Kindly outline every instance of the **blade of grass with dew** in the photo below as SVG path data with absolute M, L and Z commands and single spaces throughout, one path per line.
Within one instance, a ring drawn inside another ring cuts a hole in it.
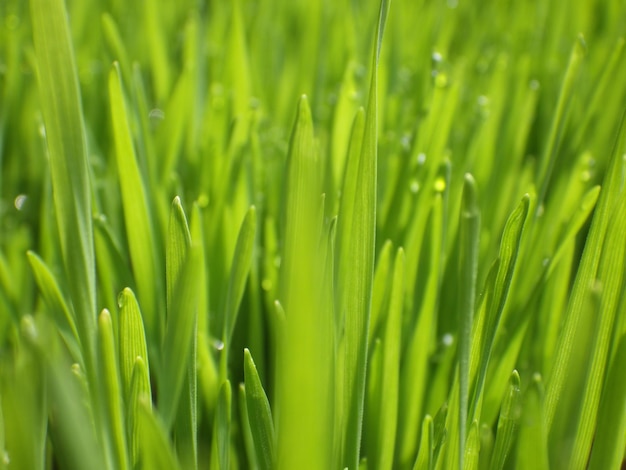
M 615 468 L 620 468 L 623 458 L 623 451 L 626 444 L 624 437 L 626 433 L 626 377 L 623 372 L 623 365 L 626 361 L 626 336 L 622 335 L 619 341 L 618 347 L 612 362 L 608 375 L 598 413 L 597 427 L 589 464 L 589 470 L 597 470 Z
M 142 359 L 147 376 L 149 377 L 149 362 L 148 353 L 141 311 L 133 291 L 126 287 L 120 294 L 118 300 L 118 304 L 120 311 L 119 318 L 119 359 L 123 394 L 126 400 L 129 399 L 132 380 L 134 374 L 135 364 L 138 357 Z M 151 396 L 150 386 L 148 380 L 148 386 L 147 395 Z
M 164 423 L 153 413 L 149 397 L 140 394 L 138 409 L 138 419 L 139 453 L 140 468 L 159 470 L 180 470 L 181 468 L 173 450 Z
M 133 143 L 122 87 L 119 65 L 115 63 L 110 72 L 108 82 L 116 159 L 131 261 L 134 278 L 137 285 L 137 293 L 144 315 L 149 345 L 159 341 L 163 330 L 161 309 L 158 308 L 157 297 L 161 269 L 156 264 L 157 259 L 151 215 L 143 179 L 139 169 Z
M 78 333 L 80 337 L 84 360 L 94 403 L 98 403 L 97 395 L 96 352 L 96 287 L 90 189 L 86 140 L 79 86 L 65 5 L 63 0 L 31 0 L 30 6 L 35 49 L 37 56 L 38 80 L 45 126 L 58 228 L 65 269 L 67 274 Z
M 214 423 L 213 430 L 213 438 L 211 448 L 211 457 L 210 466 L 211 470 L 230 469 L 231 409 L 232 395 L 230 382 L 227 379 L 222 385 L 220 389 Z
M 232 335 L 234 331 L 247 280 L 250 273 L 253 257 L 253 251 L 255 242 L 256 228 L 256 208 L 252 205 L 247 212 L 240 229 L 233 257 L 227 291 L 222 323 L 222 341 L 224 345 L 221 360 L 221 374 L 222 380 L 226 380 L 228 360 L 228 353 L 230 352 Z
M 611 212 L 620 193 L 622 168 L 621 158 L 626 130 L 624 117 L 622 117 L 611 158 L 596 207 L 572 289 L 563 325 L 556 349 L 556 356 L 553 363 L 551 372 L 547 382 L 544 412 L 544 418 L 547 431 L 551 430 L 558 402 L 561 395 L 568 371 L 574 346 L 573 340 L 579 327 L 582 318 L 587 312 L 583 311 L 588 290 L 596 276 L 606 231 L 611 216 Z
M 433 463 L 434 435 L 433 420 L 430 415 L 426 415 L 423 421 L 421 429 L 421 436 L 417 456 L 412 470 L 430 470 L 434 468 Z
M 401 324 L 404 302 L 404 249 L 399 248 L 395 258 L 390 300 L 385 329 L 383 348 L 383 367 L 381 384 L 379 430 L 380 436 L 378 456 L 378 462 L 372 462 L 375 468 L 384 469 L 391 469 L 393 465 L 398 417 L 399 389 L 400 356 L 401 342 Z
M 255 453 L 258 465 L 261 470 L 271 470 L 275 464 L 275 435 L 274 428 L 270 406 L 251 355 L 248 349 L 244 349 L 244 366 L 246 406 L 254 444 Z
M 377 70 L 384 31 L 390 1 L 382 0 L 380 7 L 372 64 L 368 102 L 368 109 L 365 117 L 363 138 L 357 171 L 353 173 L 346 173 L 346 178 L 352 182 L 354 193 L 344 192 L 344 199 L 341 204 L 338 222 L 338 237 L 349 239 L 350 246 L 341 245 L 339 256 L 339 294 L 342 299 L 340 303 L 340 318 L 345 317 L 345 394 L 343 440 L 344 438 L 342 465 L 354 469 L 358 468 L 362 426 L 367 353 L 367 345 L 371 303 L 371 289 L 373 281 L 376 215 L 377 175 Z M 348 212 L 349 218 L 342 218 L 345 204 L 352 208 Z M 351 236 L 343 235 L 346 230 Z
M 200 288 L 199 279 L 200 265 L 199 246 L 191 243 L 186 217 L 177 197 L 172 204 L 170 221 L 169 260 L 168 269 L 170 275 L 168 284 L 172 290 L 164 339 L 162 349 L 162 380 L 160 384 L 159 408 L 165 424 L 169 429 L 174 423 L 193 348 L 197 325 L 197 306 Z
M 494 285 L 493 294 L 487 307 L 484 329 L 484 335 L 482 340 L 478 373 L 476 381 L 473 385 L 472 399 L 470 403 L 470 411 L 468 417 L 472 419 L 479 419 L 482 406 L 483 394 L 487 371 L 496 334 L 508 295 L 514 271 L 523 230 L 530 206 L 530 198 L 527 194 L 509 217 L 504 229 L 500 246 L 499 263 Z
M 28 251 L 27 256 L 38 287 L 47 306 L 52 315 L 53 319 L 72 355 L 75 360 L 80 360 L 79 337 L 75 325 L 74 318 L 62 293 L 56 279 L 43 260 L 34 252 Z
M 460 220 L 459 295 L 459 322 L 458 359 L 459 381 L 459 468 L 464 468 L 463 460 L 465 455 L 467 417 L 469 402 L 471 337 L 475 302 L 479 248 L 480 219 L 474 179 L 470 174 L 466 174 L 464 179 L 463 198 Z
M 98 322 L 98 335 L 100 350 L 100 359 L 101 383 L 104 389 L 103 396 L 107 419 L 108 430 L 113 458 L 112 467 L 122 470 L 129 468 L 129 464 L 122 404 L 122 394 L 119 377 L 118 364 L 113 335 L 113 328 L 110 314 L 106 309 L 101 312 Z
M 514 370 L 509 381 L 509 387 L 502 402 L 502 406 L 498 421 L 495 445 L 491 458 L 490 468 L 493 470 L 504 468 L 509 453 L 513 444 L 515 431 L 518 424 L 520 413 L 520 378 L 518 372 Z
M 132 467 L 136 468 L 138 464 L 140 456 L 141 424 L 139 415 L 143 412 L 138 409 L 146 406 L 151 412 L 152 408 L 151 388 L 149 372 L 146 361 L 141 356 L 137 356 L 134 362 L 130 384 L 126 402 L 126 430 Z
M 313 122 L 307 98 L 303 95 L 299 100 L 289 146 L 285 190 L 283 250 L 280 272 L 279 298 L 284 308 L 285 320 L 280 336 L 277 357 L 277 386 L 275 412 L 277 416 L 277 468 L 331 468 L 333 438 L 329 431 L 332 427 L 332 376 L 334 372 L 333 353 L 334 343 L 332 311 L 323 302 L 323 274 L 327 253 L 327 243 L 323 232 L 324 199 L 322 195 L 322 169 L 314 138 Z

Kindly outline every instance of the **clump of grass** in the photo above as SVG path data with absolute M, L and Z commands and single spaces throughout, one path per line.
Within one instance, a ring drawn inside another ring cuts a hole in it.
M 625 125 L 624 8 L 619 1 L 438 3 L 398 0 L 373 3 L 266 0 L 145 2 L 132 6 L 120 1 L 5 0 L 0 13 L 0 468 L 269 469 L 620 468 L 626 446 L 626 389 L 620 365 L 626 360 L 626 254 Z

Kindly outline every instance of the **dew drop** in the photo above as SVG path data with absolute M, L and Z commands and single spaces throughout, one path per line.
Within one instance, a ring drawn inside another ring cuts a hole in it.
M 447 347 L 451 346 L 453 343 L 453 339 L 454 341 L 453 335 L 449 333 L 447 333 L 443 335 L 442 340 L 442 344 Z
M 534 79 L 530 81 L 529 86 L 531 90 L 537 90 L 540 88 L 540 84 L 538 80 Z
M 418 193 L 420 187 L 419 182 L 415 179 L 414 179 L 410 182 L 410 186 L 409 188 L 411 192 L 411 193 L 415 194 Z
M 160 109 L 156 108 L 153 109 L 149 111 L 149 118 L 152 119 L 159 120 L 163 120 L 165 117 L 164 111 Z
M 420 152 L 417 156 L 416 158 L 417 164 L 421 166 L 422 165 L 426 162 L 426 154 L 422 152 Z
M 435 180 L 434 187 L 435 191 L 439 192 L 443 192 L 446 188 L 446 183 L 444 178 L 443 177 L 439 177 Z
M 27 200 L 27 196 L 24 194 L 20 194 L 15 198 L 14 203 L 15 208 L 19 211 L 23 210 L 25 204 Z
M 433 61 L 434 62 L 438 63 L 442 61 L 443 59 L 442 55 L 439 52 L 435 51 L 434 50 L 431 57 Z
M 214 340 L 213 342 L 213 346 L 217 351 L 221 351 L 223 350 L 225 345 L 224 344 L 221 340 Z

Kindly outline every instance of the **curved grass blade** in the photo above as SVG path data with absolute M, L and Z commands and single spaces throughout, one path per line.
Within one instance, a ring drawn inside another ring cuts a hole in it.
M 162 320 L 161 311 L 157 306 L 157 294 L 159 290 L 160 270 L 155 260 L 159 259 L 156 252 L 150 211 L 144 184 L 135 153 L 122 87 L 119 65 L 115 63 L 110 72 L 108 81 L 117 166 L 132 269 L 137 289 L 137 295 L 142 306 L 149 340 L 157 342 L 162 334 Z
M 38 287 L 47 306 L 51 313 L 57 327 L 61 333 L 65 342 L 73 356 L 77 360 L 81 359 L 79 344 L 79 339 L 74 320 L 66 301 L 61 292 L 56 279 L 42 259 L 34 252 L 28 251 L 27 256 Z
M 122 393 L 120 388 L 118 367 L 113 334 L 113 328 L 110 314 L 105 308 L 99 316 L 98 327 L 100 349 L 101 371 L 101 382 L 104 388 L 104 399 L 109 431 L 109 435 L 113 449 L 113 467 L 122 470 L 129 468 L 128 456 L 122 406 Z
M 91 392 L 97 398 L 96 349 L 96 289 L 90 190 L 86 139 L 80 93 L 67 15 L 63 0 L 31 0 L 30 6 L 35 49 L 37 56 L 38 80 L 49 155 L 55 207 L 62 252 L 78 331 L 80 338 Z
M 257 462 L 261 470 L 271 470 L 275 464 L 275 435 L 271 411 L 268 399 L 263 388 L 251 355 L 248 349 L 244 349 L 244 366 L 246 405 L 253 439 Z

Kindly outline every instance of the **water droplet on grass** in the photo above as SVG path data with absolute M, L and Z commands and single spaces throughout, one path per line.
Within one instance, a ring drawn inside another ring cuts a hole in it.
M 411 193 L 415 194 L 418 193 L 420 187 L 419 182 L 415 179 L 413 179 L 410 183 L 410 188 Z
M 24 194 L 20 194 L 15 198 L 14 203 L 15 208 L 19 211 L 23 210 L 23 209 L 28 197 Z
M 416 156 L 416 160 L 418 165 L 422 165 L 425 163 L 426 159 L 427 158 L 425 153 L 421 152 Z
M 150 119 L 159 120 L 163 120 L 165 117 L 164 111 L 160 109 L 156 108 L 153 109 L 149 111 L 149 117 Z
M 453 344 L 454 338 L 452 334 L 448 333 L 447 333 L 442 336 L 442 344 L 447 347 L 451 346 Z

